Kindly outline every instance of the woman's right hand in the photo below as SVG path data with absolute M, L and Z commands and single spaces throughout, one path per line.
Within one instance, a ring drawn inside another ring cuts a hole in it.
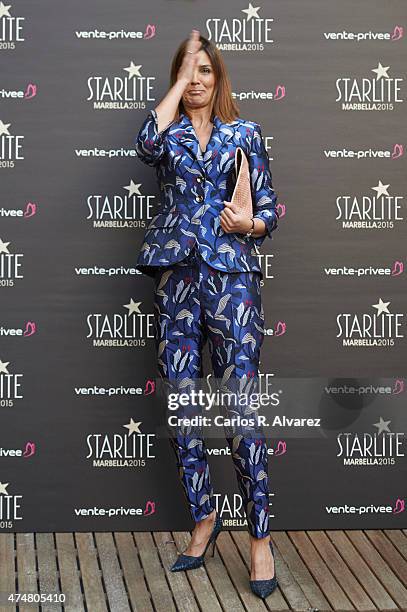
M 186 51 L 180 68 L 177 75 L 177 80 L 185 80 L 188 84 L 193 80 L 194 70 L 198 60 L 197 56 L 197 52 L 201 49 L 200 34 L 199 30 L 193 29 L 191 33 L 188 41 L 186 47 Z M 193 52 L 188 54 L 188 51 Z

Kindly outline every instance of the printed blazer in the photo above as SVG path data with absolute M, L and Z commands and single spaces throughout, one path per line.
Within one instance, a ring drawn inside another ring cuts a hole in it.
M 169 266 L 185 258 L 196 243 L 202 257 L 210 267 L 226 272 L 258 271 L 262 277 L 258 248 L 267 236 L 272 237 L 272 232 L 277 228 L 278 216 L 276 205 L 277 196 L 273 188 L 268 155 L 264 145 L 260 126 L 254 122 L 238 118 L 230 123 L 223 123 L 216 114 L 213 119 L 213 130 L 205 152 L 201 151 L 198 138 L 189 117 L 184 113 L 180 113 L 180 120 L 171 122 L 164 130 L 158 132 L 157 112 L 153 108 L 147 115 L 135 140 L 135 150 L 140 160 L 150 166 L 155 166 L 161 194 L 160 209 L 147 226 L 135 268 L 152 277 L 157 266 Z M 224 200 L 230 201 L 235 180 L 234 163 L 235 150 L 238 145 L 246 152 L 249 164 L 254 216 L 263 220 L 266 224 L 267 234 L 258 238 L 248 237 L 243 234 L 224 232 L 220 224 L 220 214 L 224 208 Z

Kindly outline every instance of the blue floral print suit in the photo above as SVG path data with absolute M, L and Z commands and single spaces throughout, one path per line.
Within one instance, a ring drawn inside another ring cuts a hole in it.
M 219 221 L 224 199 L 230 199 L 230 182 L 236 146 L 241 146 L 248 155 L 255 216 L 264 220 L 268 237 L 277 227 L 276 197 L 272 185 L 268 158 L 258 124 L 240 119 L 226 125 L 215 115 L 213 120 L 214 126 L 206 151 L 202 152 L 190 119 L 182 112 L 180 122 L 173 122 L 158 134 L 157 115 L 154 109 L 149 112 L 136 138 L 136 151 L 142 162 L 155 167 L 164 200 L 161 211 L 154 217 L 146 231 L 137 264 L 138 269 L 154 278 L 154 320 L 158 370 L 162 379 L 179 390 L 192 389 L 197 381 L 202 379 L 202 350 L 207 341 L 215 378 L 222 381 L 222 390 L 249 395 L 257 391 L 260 353 L 264 337 L 264 317 L 260 287 L 261 271 L 256 251 L 266 237 L 246 238 L 241 234 L 223 232 Z M 249 531 L 254 537 L 261 538 L 269 534 L 269 504 L 267 447 L 262 428 L 253 407 L 232 402 L 221 408 L 224 415 L 234 418 L 237 424 L 225 427 L 225 435 L 230 449 L 247 518 Z M 204 438 L 199 427 L 177 426 L 171 438 L 176 455 L 180 476 L 193 519 L 199 521 L 211 514 L 215 504 Z M 177 416 L 193 416 L 197 410 L 188 405 Z M 249 425 L 247 418 L 255 416 Z
M 135 140 L 136 153 L 143 162 L 151 166 L 155 166 L 162 199 L 160 212 L 154 216 L 147 228 L 137 263 L 138 270 L 154 276 L 154 266 L 167 265 L 181 260 L 190 253 L 196 243 L 203 259 L 214 268 L 227 272 L 256 271 L 261 273 L 258 250 L 266 236 L 246 238 L 243 234 L 224 232 L 220 224 L 220 214 L 224 207 L 224 200 L 230 201 L 233 187 L 232 180 L 236 145 L 245 151 L 249 164 L 254 215 L 265 222 L 268 236 L 272 239 L 272 232 L 277 228 L 278 216 L 276 205 L 277 196 L 273 188 L 268 155 L 264 145 L 260 126 L 253 122 L 239 118 L 228 124 L 222 122 L 216 114 L 213 119 L 213 131 L 205 152 L 201 151 L 192 123 L 186 114 L 181 113 L 179 122 L 173 122 L 159 133 L 156 112 L 153 108 L 148 114 Z

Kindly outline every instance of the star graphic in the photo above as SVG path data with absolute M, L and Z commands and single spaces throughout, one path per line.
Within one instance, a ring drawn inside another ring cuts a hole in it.
M 388 432 L 390 432 L 390 430 L 388 426 L 391 422 L 390 420 L 385 422 L 381 416 L 379 422 L 372 424 L 376 427 L 378 427 L 378 431 L 377 434 L 379 435 L 385 431 Z
M 377 192 L 377 196 L 376 197 L 378 198 L 384 195 L 390 197 L 388 192 L 388 188 L 390 185 L 391 184 L 384 185 L 379 179 L 379 184 L 375 187 L 370 187 Z
M 140 424 L 141 426 L 142 422 L 134 422 L 133 418 L 131 418 L 129 423 L 122 426 L 128 428 L 129 432 L 128 433 L 129 437 L 132 434 L 137 433 L 141 433 L 140 430 Z
M 7 6 L 2 2 L 0 2 L 0 19 L 5 16 L 10 17 L 11 17 L 9 10 L 11 7 L 11 5 L 7 5 Z
M 383 313 L 390 314 L 388 307 L 391 302 L 383 302 L 381 298 L 379 298 L 379 303 L 374 305 L 372 305 L 372 307 L 377 308 L 378 312 L 377 311 L 377 316 L 378 316 Z
M 141 313 L 140 308 L 140 306 L 141 302 L 134 302 L 133 298 L 131 298 L 130 303 L 125 305 L 122 305 L 129 309 L 128 315 L 132 314 L 133 313 Z
M 132 78 L 135 76 L 142 76 L 140 73 L 140 69 L 142 65 L 138 65 L 136 66 L 133 61 L 131 61 L 130 66 L 123 69 L 129 72 L 129 74 L 128 78 Z
M 3 242 L 1 238 L 0 239 L 0 253 L 4 252 L 5 253 L 9 254 L 8 245 L 11 243 L 9 242 Z
M 260 7 L 253 7 L 251 3 L 249 3 L 249 7 L 246 9 L 242 9 L 242 13 L 243 12 L 247 13 L 247 21 L 254 17 L 259 19 L 259 15 L 257 14 Z
M 0 482 L 0 494 L 8 495 L 8 491 L 7 493 L 6 488 L 9 484 L 10 483 L 4 483 L 4 484 Z
M 11 123 L 7 124 L 4 124 L 2 120 L 0 120 L 0 136 L 5 135 L 10 135 L 8 128 L 10 127 Z
M 135 184 L 133 180 L 131 180 L 130 183 L 131 184 L 127 186 L 123 186 L 123 188 L 129 191 L 129 197 L 133 196 L 134 195 L 141 195 L 140 190 L 140 188 L 141 184 Z
M 379 62 L 378 66 L 376 69 L 372 69 L 372 71 L 377 73 L 376 80 L 378 80 L 383 77 L 388 78 L 390 78 L 387 72 L 389 70 L 390 66 L 384 67 L 382 66 L 380 62 Z
M 9 373 L 7 367 L 8 366 L 10 362 L 2 362 L 0 359 L 0 373 L 10 374 Z

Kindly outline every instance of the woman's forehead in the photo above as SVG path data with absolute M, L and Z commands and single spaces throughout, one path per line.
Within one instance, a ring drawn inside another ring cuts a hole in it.
M 211 62 L 209 55 L 203 50 L 202 50 L 198 52 L 198 66 L 207 65 L 211 66 L 212 65 Z

